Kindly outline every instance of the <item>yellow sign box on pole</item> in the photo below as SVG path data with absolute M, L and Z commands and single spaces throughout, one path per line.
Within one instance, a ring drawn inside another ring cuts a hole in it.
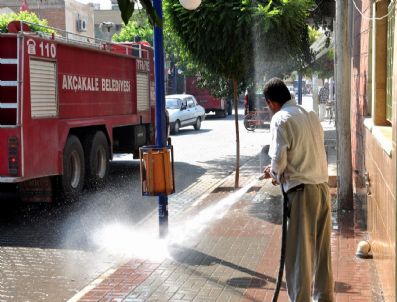
M 154 146 L 146 146 L 140 148 L 140 161 L 141 179 L 142 195 L 149 196 L 154 196 L 162 194 L 168 195 L 175 192 L 173 151 L 172 146 L 161 148 Z

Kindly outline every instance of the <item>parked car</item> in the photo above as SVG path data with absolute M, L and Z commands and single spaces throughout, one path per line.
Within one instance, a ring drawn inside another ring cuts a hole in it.
M 166 96 L 166 109 L 169 115 L 169 121 L 171 133 L 178 133 L 180 128 L 183 127 L 193 125 L 195 130 L 199 130 L 201 127 L 201 123 L 205 118 L 205 109 L 197 103 L 197 101 L 194 96 L 187 94 L 176 94 Z

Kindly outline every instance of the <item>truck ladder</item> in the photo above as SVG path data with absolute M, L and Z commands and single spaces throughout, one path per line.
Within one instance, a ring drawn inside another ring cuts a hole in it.
M 0 53 L 0 119 L 0 126 L 14 126 L 18 124 L 18 110 L 19 82 L 19 73 L 18 58 L 5 58 L 1 56 L 7 56 L 7 54 Z M 9 79 L 7 75 L 11 73 L 15 74 L 16 80 Z M 19 51 L 19 38 L 17 41 L 17 54 Z M 13 64 L 16 67 L 12 67 Z

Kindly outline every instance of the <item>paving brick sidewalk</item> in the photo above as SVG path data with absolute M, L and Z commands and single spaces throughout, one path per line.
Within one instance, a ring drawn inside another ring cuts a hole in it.
M 83 291 L 70 300 L 87 302 L 102 301 L 228 301 L 271 301 L 278 269 L 281 235 L 281 198 L 279 188 L 272 186 L 268 181 L 257 181 L 252 176 L 258 169 L 258 160 L 251 160 L 241 168 L 240 182 L 242 189 L 233 193 L 234 175 L 227 177 L 223 183 L 204 198 L 201 201 L 170 217 L 170 238 L 151 247 L 161 255 L 155 259 L 150 256 L 152 251 L 147 251 L 147 257 L 134 257 L 95 281 Z M 382 301 L 381 294 L 376 284 L 376 277 L 372 268 L 372 261 L 355 258 L 356 244 L 366 236 L 355 221 L 354 214 L 349 212 L 333 212 L 332 250 L 336 301 Z M 157 221 L 155 216 L 145 223 L 151 226 L 151 233 L 156 235 Z M 284 283 L 278 301 L 288 301 Z
M 195 230 L 188 239 L 171 242 L 168 246 L 168 256 L 161 260 L 139 259 L 132 259 L 119 267 L 111 274 L 103 278 L 77 301 L 252 301 L 271 301 L 277 273 L 281 237 L 280 196 L 277 187 L 272 187 L 265 183 L 261 189 L 257 191 L 262 183 L 257 182 L 233 204 L 221 218 L 213 217 L 212 221 L 203 220 L 206 225 L 198 225 L 206 228 L 200 231 Z M 332 249 L 336 296 L 336 301 L 381 301 L 373 283 L 372 260 L 357 259 L 354 255 L 357 243 L 365 234 L 356 229 L 352 213 L 334 213 L 334 223 L 332 237 Z M 194 221 L 203 211 L 219 204 L 225 196 L 230 196 L 227 181 L 222 187 L 211 194 L 199 205 L 173 220 L 169 229 Z M 286 292 L 283 287 L 278 301 L 287 301 Z M 227 205 L 219 211 L 225 211 Z

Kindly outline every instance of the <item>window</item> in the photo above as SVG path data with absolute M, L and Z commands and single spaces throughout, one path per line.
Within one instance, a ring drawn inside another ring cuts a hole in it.
M 189 108 L 193 108 L 194 106 L 194 102 L 192 98 L 188 98 L 187 101 L 187 107 Z
M 395 6 L 395 2 L 390 0 L 372 1 L 371 12 L 369 55 L 368 82 L 369 86 L 368 97 L 368 106 L 370 106 L 370 112 L 371 118 L 365 120 L 363 124 L 368 128 L 387 154 L 391 155 L 392 147 L 392 112 L 393 60 L 394 38 Z
M 56 81 L 57 77 L 56 62 L 34 59 L 30 59 L 29 63 L 30 65 L 30 83 L 31 105 L 31 118 L 45 118 L 57 116 L 58 112 L 57 84 Z
M 371 86 L 371 92 L 369 93 L 371 105 L 371 115 L 373 120 L 373 124 L 377 126 L 390 126 L 392 120 L 391 116 L 392 108 L 392 77 L 393 53 L 394 13 L 395 3 L 388 0 L 382 1 L 374 1 L 372 5 L 371 31 L 370 44 L 369 73 L 369 79 Z
M 393 67 L 393 52 L 394 46 L 393 48 L 394 38 L 394 15 L 395 17 L 394 10 L 394 2 L 391 2 L 388 7 L 388 11 L 389 13 L 388 17 L 387 36 L 387 72 L 386 95 L 386 120 L 391 123 L 392 117 L 392 101 Z
M 150 109 L 149 90 L 148 92 L 149 84 L 149 75 L 146 73 L 137 73 L 137 108 L 138 112 L 146 111 Z

